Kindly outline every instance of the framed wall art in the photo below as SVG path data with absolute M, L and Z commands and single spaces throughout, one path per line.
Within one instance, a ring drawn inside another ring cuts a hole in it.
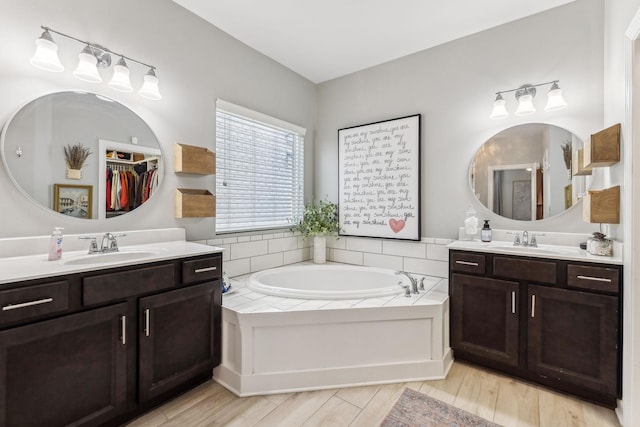
M 414 240 L 421 240 L 420 226 L 421 196 L 420 188 L 421 130 L 421 114 L 398 118 L 338 130 L 339 160 L 339 218 L 341 235 Z
M 57 212 L 77 218 L 92 219 L 92 196 L 93 186 L 89 185 L 78 185 L 54 184 L 53 201 L 53 209 Z

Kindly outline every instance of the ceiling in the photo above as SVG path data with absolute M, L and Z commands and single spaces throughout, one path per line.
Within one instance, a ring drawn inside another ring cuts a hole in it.
M 379 0 L 172 0 L 240 41 L 314 82 L 319 83 L 373 66 L 493 27 L 571 2 L 576 0 L 402 0 L 395 1 Z

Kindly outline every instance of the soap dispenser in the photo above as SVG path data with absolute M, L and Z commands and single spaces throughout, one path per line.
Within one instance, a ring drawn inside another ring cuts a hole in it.
M 50 240 L 48 259 L 50 261 L 57 260 L 61 259 L 62 255 L 62 240 L 63 238 L 62 233 L 63 227 L 54 227 Z
M 492 238 L 492 231 L 489 225 L 489 220 L 484 220 L 484 224 L 482 229 L 481 230 L 481 240 L 484 242 L 491 242 Z

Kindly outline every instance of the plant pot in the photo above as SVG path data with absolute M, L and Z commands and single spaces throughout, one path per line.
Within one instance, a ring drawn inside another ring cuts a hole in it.
M 73 179 L 80 180 L 82 177 L 82 170 L 80 169 L 73 169 L 67 168 L 66 171 L 66 178 L 69 179 Z
M 314 263 L 321 264 L 326 262 L 326 236 L 317 235 L 313 237 L 314 249 L 314 257 L 313 259 Z

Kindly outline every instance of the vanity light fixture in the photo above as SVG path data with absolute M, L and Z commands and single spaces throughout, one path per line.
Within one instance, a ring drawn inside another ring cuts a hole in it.
M 57 31 L 45 26 L 40 26 L 44 31 L 36 41 L 36 51 L 30 60 L 31 64 L 47 71 L 61 72 L 65 69 L 58 57 L 58 47 L 50 33 L 56 34 L 83 44 L 85 46 L 78 56 L 79 62 L 73 73 L 75 77 L 81 80 L 94 83 L 102 83 L 102 77 L 98 69 L 110 68 L 112 55 L 120 58 L 113 68 L 113 74 L 108 86 L 112 89 L 130 94 L 134 90 L 130 78 L 130 70 L 125 59 L 130 62 L 134 62 L 145 67 L 148 71 L 144 78 L 144 82 L 138 94 L 148 99 L 155 100 L 161 99 L 158 84 L 158 79 L 155 73 L 155 67 L 99 45 L 82 40 Z
M 113 76 L 111 80 L 108 84 L 112 89 L 127 93 L 133 92 L 133 88 L 131 84 L 130 77 L 130 71 L 123 56 L 120 59 L 114 67 L 114 71 Z
M 102 82 L 102 78 L 99 73 L 97 67 L 97 57 L 95 56 L 91 46 L 88 45 L 80 52 L 78 65 L 73 73 L 74 77 L 87 82 L 94 83 L 98 83 Z
M 515 97 L 518 102 L 518 106 L 514 114 L 520 116 L 530 115 L 535 113 L 536 109 L 533 104 L 533 100 L 536 94 L 536 87 L 552 84 L 548 94 L 548 99 L 545 107 L 545 111 L 555 111 L 563 109 L 568 106 L 562 95 L 562 91 L 558 85 L 559 80 L 555 80 L 549 82 L 541 83 L 533 85 L 529 84 L 523 85 L 518 88 L 496 92 L 496 98 L 493 105 L 493 109 L 490 115 L 490 119 L 499 119 L 506 118 L 509 114 L 505 106 L 506 102 L 502 96 L 502 93 L 515 92 Z
M 58 47 L 54 41 L 48 29 L 45 29 L 41 36 L 35 41 L 36 47 L 36 51 L 30 60 L 31 64 L 38 68 L 48 71 L 57 72 L 61 72 L 65 69 L 60 61 L 57 53 Z

